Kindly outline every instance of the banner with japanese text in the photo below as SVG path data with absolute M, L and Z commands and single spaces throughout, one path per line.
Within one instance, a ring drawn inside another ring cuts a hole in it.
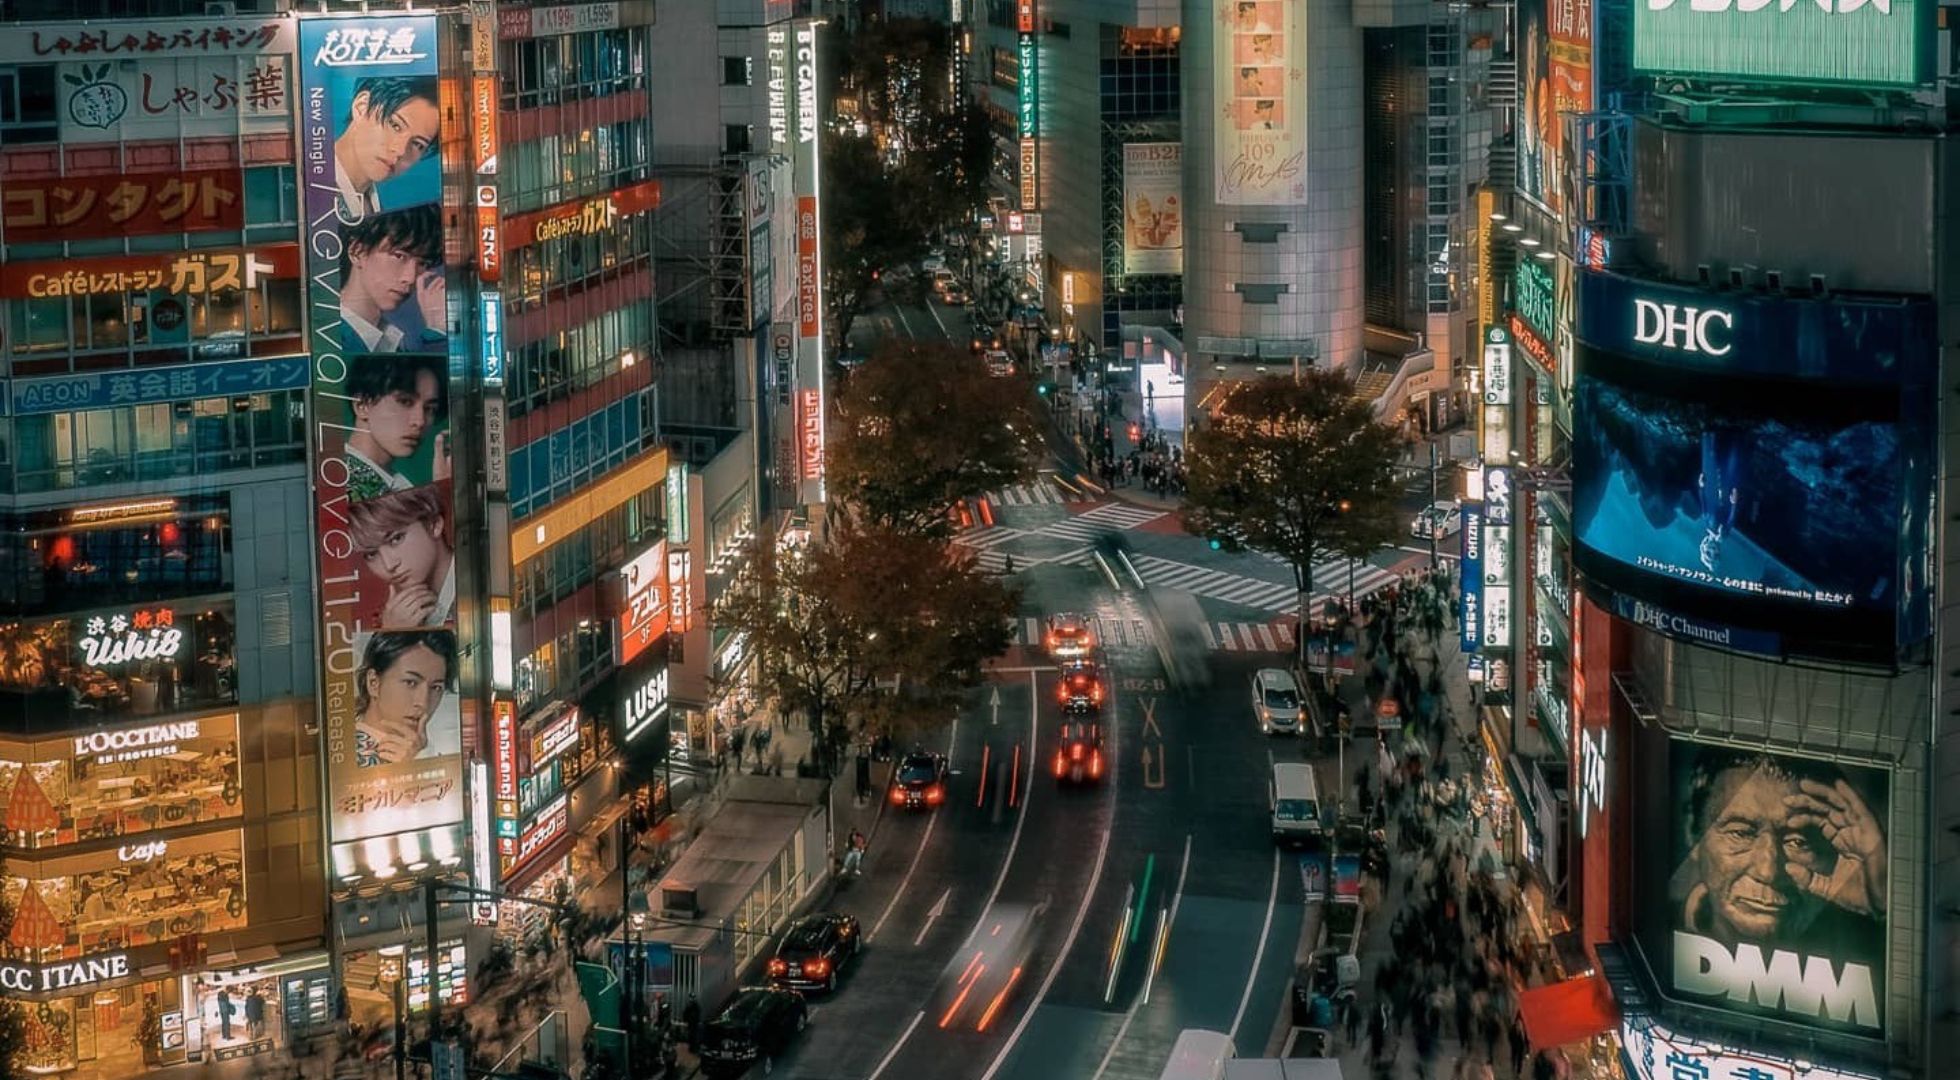
M 351 842 L 406 833 L 448 834 L 458 854 L 464 816 L 449 414 L 449 310 L 441 190 L 437 21 L 434 16 L 303 19 L 300 29 L 301 124 L 311 362 L 314 481 L 322 606 L 323 702 L 335 879 L 403 870 L 425 847 L 408 836 L 385 846 Z

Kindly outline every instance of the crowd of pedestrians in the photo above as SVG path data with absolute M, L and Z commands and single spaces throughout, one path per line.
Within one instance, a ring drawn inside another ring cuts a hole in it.
M 1443 634 L 1451 631 L 1456 586 L 1451 574 L 1433 570 L 1415 572 L 1358 606 L 1356 628 L 1368 648 L 1364 688 L 1371 703 L 1391 694 L 1400 703 L 1405 732 L 1397 755 L 1382 749 L 1380 772 L 1365 763 L 1355 781 L 1359 803 L 1386 827 L 1397 854 L 1373 898 L 1394 913 L 1389 922 L 1390 950 L 1349 1005 L 1342 1022 L 1349 1047 L 1360 1047 L 1376 1077 L 1412 1075 L 1427 1080 L 1561 1080 L 1570 1073 L 1558 1052 L 1532 1052 L 1519 1011 L 1519 992 L 1557 978 L 1547 948 L 1536 941 L 1527 925 L 1521 892 L 1501 872 L 1490 822 L 1478 812 L 1486 757 L 1478 750 L 1452 755 L 1449 744 L 1455 719 L 1441 676 Z

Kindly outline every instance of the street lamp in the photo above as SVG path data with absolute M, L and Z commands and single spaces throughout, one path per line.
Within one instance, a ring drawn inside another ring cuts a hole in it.
M 404 977 L 403 960 L 399 947 L 394 947 L 396 951 L 391 954 L 385 953 L 381 956 L 379 978 L 389 988 L 394 1011 L 394 1039 L 393 1054 L 395 1062 L 396 1080 L 406 1080 L 406 1014 L 405 1001 L 406 981 Z

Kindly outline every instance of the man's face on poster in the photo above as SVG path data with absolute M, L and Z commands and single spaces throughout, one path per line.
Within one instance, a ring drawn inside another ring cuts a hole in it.
M 1796 908 L 1802 893 L 1785 867 L 1793 863 L 1809 871 L 1822 861 L 1808 830 L 1792 826 L 1790 799 L 1798 795 L 1797 781 L 1779 771 L 1758 766 L 1738 766 L 1719 774 L 1709 794 L 1707 825 L 1691 854 L 1698 870 L 1702 921 L 1711 932 L 1726 940 L 1766 940 L 1775 937 L 1789 912 Z
M 413 393 L 402 391 L 387 394 L 371 401 L 356 404 L 357 429 L 365 429 L 382 450 L 396 458 L 407 458 L 415 453 L 427 431 L 439 421 L 440 388 L 434 375 L 426 370 L 418 373 Z
M 402 174 L 426 156 L 438 136 L 440 124 L 439 110 L 433 101 L 417 97 L 407 98 L 392 114 L 375 104 L 367 91 L 355 95 L 346 132 L 347 152 L 341 155 L 340 164 L 358 190 L 367 191 L 376 184 Z

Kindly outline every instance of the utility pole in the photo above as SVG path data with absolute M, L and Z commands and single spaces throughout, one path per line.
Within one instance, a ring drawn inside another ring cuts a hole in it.
M 1438 462 L 1435 444 L 1432 439 L 1429 444 L 1429 486 L 1430 508 L 1435 506 L 1438 496 L 1438 480 L 1437 476 Z M 1428 529 L 1429 549 L 1429 565 L 1432 571 L 1438 566 L 1437 536 L 1441 522 L 1432 520 Z
M 619 817 L 617 848 L 621 886 L 623 963 L 622 978 L 625 1007 L 622 1026 L 625 1032 L 623 1041 L 623 1071 L 627 1080 L 634 1080 L 634 1043 L 638 1030 L 637 1017 L 639 1009 L 635 978 L 639 960 L 634 942 L 634 922 L 631 903 L 629 843 L 630 833 L 630 810 Z

